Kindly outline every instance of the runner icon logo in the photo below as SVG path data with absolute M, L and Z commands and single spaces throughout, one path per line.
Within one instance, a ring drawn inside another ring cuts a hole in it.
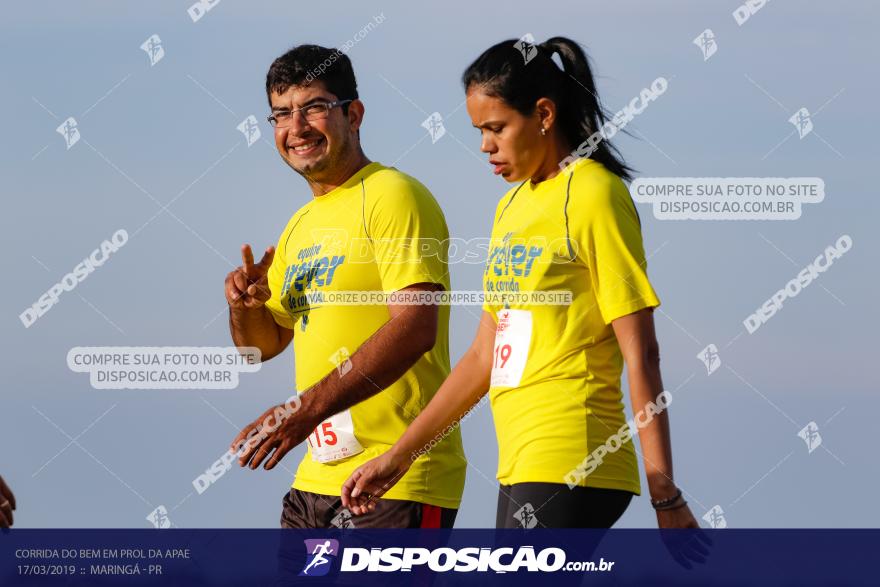
M 822 444 L 822 438 L 818 430 L 818 425 L 813 421 L 811 421 L 802 429 L 798 432 L 798 436 L 804 440 L 807 446 L 809 454 L 811 453 Z
M 331 525 L 337 528 L 343 529 L 348 529 L 355 528 L 356 526 L 353 521 L 353 514 L 347 509 L 339 512 L 330 522 Z
M 710 344 L 702 350 L 697 356 L 704 364 L 706 366 L 708 374 L 711 375 L 721 364 L 721 360 L 716 345 Z
M 339 545 L 337 540 L 331 539 L 306 539 L 304 542 L 308 556 L 306 564 L 299 576 L 310 576 L 310 577 L 327 575 L 331 567 L 333 561 L 339 553 Z
M 512 515 L 520 524 L 522 528 L 529 529 L 533 528 L 537 525 L 538 521 L 535 515 L 535 511 L 533 507 L 530 503 L 527 503 L 518 510 Z

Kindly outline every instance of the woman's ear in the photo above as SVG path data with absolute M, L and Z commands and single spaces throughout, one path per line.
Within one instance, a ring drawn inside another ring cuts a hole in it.
M 536 103 L 535 111 L 538 116 L 538 121 L 541 127 L 548 130 L 555 124 L 557 113 L 557 107 L 554 101 L 545 97 L 541 97 Z

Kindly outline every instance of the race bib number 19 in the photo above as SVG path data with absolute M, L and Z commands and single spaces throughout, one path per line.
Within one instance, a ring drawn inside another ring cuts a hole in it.
M 350 457 L 363 451 L 364 449 L 355 436 L 353 423 L 350 411 L 346 410 L 323 421 L 307 438 L 313 460 L 320 463 L 325 463 Z
M 498 319 L 493 352 L 493 365 L 490 384 L 493 387 L 515 387 L 519 385 L 526 365 L 532 332 L 532 313 L 528 310 L 520 310 L 504 309 L 497 312 Z

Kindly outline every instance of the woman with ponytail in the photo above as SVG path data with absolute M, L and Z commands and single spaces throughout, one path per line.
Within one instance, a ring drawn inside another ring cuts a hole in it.
M 369 511 L 381 495 L 419 458 L 431 458 L 431 450 L 487 392 L 490 396 L 499 448 L 498 478 L 500 486 L 496 518 L 497 527 L 612 527 L 641 489 L 631 427 L 637 428 L 652 503 L 660 528 L 699 527 L 673 479 L 668 409 L 672 396 L 663 391 L 652 311 L 661 302 L 649 282 L 638 214 L 624 182 L 632 172 L 600 131 L 607 125 L 587 57 L 578 43 L 557 36 L 537 46 L 509 39 L 488 49 L 463 73 L 467 109 L 495 174 L 516 185 L 498 202 L 483 285 L 486 299 L 475 340 L 427 406 L 390 450 L 357 469 L 342 488 L 343 504 L 356 515 Z M 631 426 L 626 420 L 620 378 L 626 364 L 633 415 Z M 570 298 L 553 298 L 554 292 L 570 292 Z

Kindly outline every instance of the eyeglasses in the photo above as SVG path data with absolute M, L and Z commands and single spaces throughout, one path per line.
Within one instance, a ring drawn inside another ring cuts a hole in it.
M 291 126 L 294 114 L 301 113 L 307 121 L 312 121 L 327 118 L 329 111 L 333 108 L 352 102 L 352 99 L 327 102 L 319 102 L 311 104 L 299 109 L 278 111 L 267 117 L 268 122 L 274 127 L 281 128 Z

